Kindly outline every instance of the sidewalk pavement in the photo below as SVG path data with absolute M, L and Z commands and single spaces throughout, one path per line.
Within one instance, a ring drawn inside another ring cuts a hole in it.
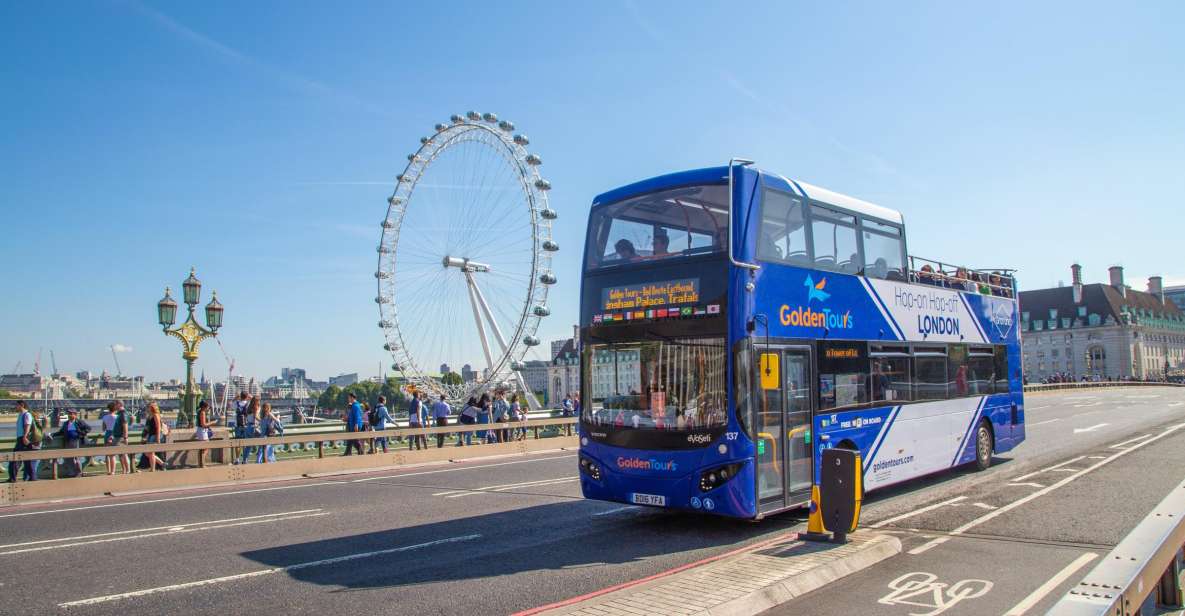
M 794 533 L 762 542 L 700 565 L 691 565 L 604 592 L 577 598 L 526 612 L 551 616 L 644 616 L 660 614 L 687 616 L 739 616 L 759 613 L 900 553 L 902 544 L 896 537 L 868 531 L 859 531 L 849 536 L 849 542 L 843 545 L 799 541 Z

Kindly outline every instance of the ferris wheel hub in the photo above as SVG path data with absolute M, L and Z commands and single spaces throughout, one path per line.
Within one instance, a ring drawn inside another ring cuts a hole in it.
M 445 256 L 442 260 L 442 264 L 444 268 L 455 267 L 465 272 L 488 272 L 492 270 L 488 264 L 472 261 L 469 258 Z

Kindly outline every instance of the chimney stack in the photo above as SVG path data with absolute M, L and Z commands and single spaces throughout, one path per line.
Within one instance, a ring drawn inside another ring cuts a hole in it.
M 1112 266 L 1108 269 L 1110 280 L 1110 285 L 1112 286 L 1123 295 L 1126 296 L 1123 274 L 1123 266 Z
M 1079 304 L 1082 302 L 1083 294 L 1083 288 L 1081 274 L 1081 266 L 1075 262 L 1071 267 L 1072 275 L 1073 299 L 1075 304 Z
M 1163 304 L 1165 300 L 1163 292 L 1162 276 L 1153 276 L 1148 279 L 1147 292 L 1157 297 L 1158 300 Z

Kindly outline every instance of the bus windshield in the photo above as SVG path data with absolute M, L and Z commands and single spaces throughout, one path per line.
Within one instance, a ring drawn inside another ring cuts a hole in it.
M 725 340 L 721 337 L 590 345 L 585 348 L 585 375 L 592 404 L 585 405 L 583 418 L 586 423 L 623 429 L 674 430 L 699 430 L 724 427 L 726 423 L 726 359 Z
M 727 185 L 701 185 L 658 191 L 594 208 L 591 214 L 586 262 L 589 270 L 617 265 L 723 251 L 727 245 Z

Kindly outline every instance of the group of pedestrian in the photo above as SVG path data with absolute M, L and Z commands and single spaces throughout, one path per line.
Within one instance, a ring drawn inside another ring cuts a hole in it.
M 915 282 L 922 284 L 993 296 L 1008 297 L 1013 297 L 1012 278 L 997 272 L 990 273 L 970 271 L 965 268 L 959 267 L 952 273 L 940 270 L 936 271 L 930 264 L 924 264 L 916 274 Z
M 285 426 L 274 412 L 270 403 L 261 403 L 259 396 L 250 396 L 245 392 L 240 392 L 239 398 L 235 403 L 235 437 L 242 439 L 273 437 L 283 435 Z M 236 464 L 246 464 L 251 461 L 258 463 L 272 463 L 276 462 L 274 446 L 269 444 L 263 446 L 247 445 L 243 447 L 239 458 L 232 463 Z

